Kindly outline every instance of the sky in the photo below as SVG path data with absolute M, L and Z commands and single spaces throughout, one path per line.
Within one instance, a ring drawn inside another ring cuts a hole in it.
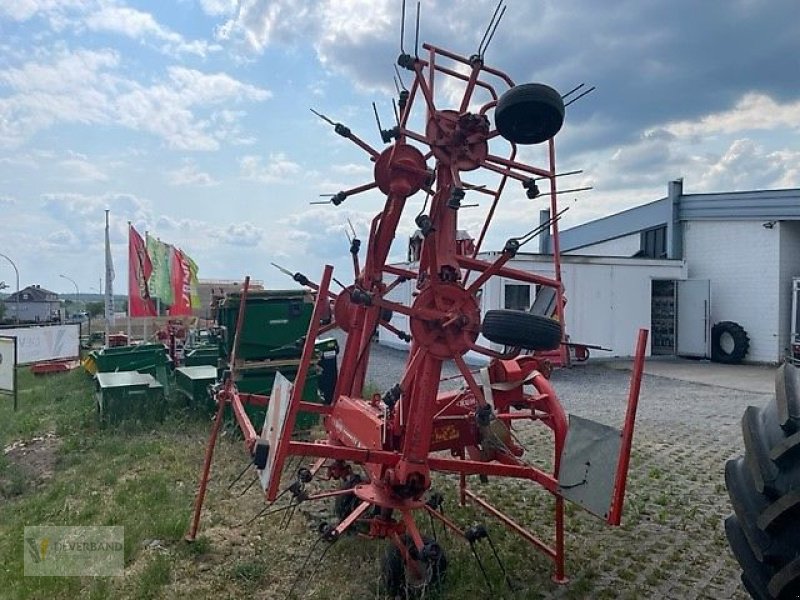
M 375 102 L 385 126 L 392 121 L 393 67 L 400 47 L 401 0 L 17 0 L 0 3 L 0 247 L 19 267 L 21 285 L 37 284 L 57 292 L 74 293 L 71 277 L 85 293 L 99 292 L 103 270 L 104 209 L 110 209 L 116 294 L 127 290 L 127 222 L 185 250 L 199 265 L 201 278 L 238 279 L 248 274 L 274 288 L 291 287 L 291 281 L 270 265 L 272 261 L 317 280 L 325 263 L 334 264 L 340 280 L 352 279 L 347 243 L 348 219 L 362 239 L 383 201 L 378 192 L 352 197 L 340 206 L 309 204 L 337 191 L 373 180 L 369 158 L 309 111 L 311 107 L 344 124 L 376 148 L 382 149 L 371 105 Z M 562 179 L 561 187 L 594 186 L 591 191 L 562 196 L 564 228 L 666 196 L 667 181 L 683 176 L 685 193 L 800 187 L 800 4 L 795 0 L 613 0 L 508 0 L 506 13 L 485 55 L 486 64 L 504 70 L 516 83 L 541 82 L 564 93 L 582 82 L 597 90 L 568 107 L 564 126 L 556 139 L 559 172 L 582 169 L 584 173 Z M 421 0 L 420 39 L 467 56 L 476 52 L 497 0 Z M 509 185 L 485 245 L 490 250 L 535 226 L 545 199 L 528 200 L 520 186 Z M 475 191 L 465 201 L 479 206 L 461 211 L 461 225 L 476 236 L 489 202 Z M 412 197 L 391 257 L 401 259 L 424 195 Z M 443 81 L 437 92 L 437 108 L 458 107 L 459 87 Z M 408 1 L 405 48 L 412 50 L 414 2 Z M 15 285 L 12 267 L 0 258 L 0 281 Z M 527 147 L 521 157 L 541 165 L 541 147 Z

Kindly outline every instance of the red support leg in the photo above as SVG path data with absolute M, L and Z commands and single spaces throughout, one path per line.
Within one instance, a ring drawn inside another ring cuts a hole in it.
M 194 512 L 190 528 L 185 537 L 186 541 L 194 541 L 199 527 L 199 522 L 207 486 L 210 468 L 214 450 L 219 431 L 224 417 L 224 412 L 227 401 L 221 397 L 218 401 L 218 408 L 215 419 L 206 449 L 203 468 L 195 503 Z

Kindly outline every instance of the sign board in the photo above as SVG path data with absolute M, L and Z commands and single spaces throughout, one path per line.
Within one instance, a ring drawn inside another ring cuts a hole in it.
M 63 325 L 22 327 L 2 330 L 2 335 L 17 339 L 17 361 L 21 365 L 45 361 L 78 358 L 79 352 L 80 324 L 65 324 Z
M 267 443 L 269 449 L 265 468 L 260 473 L 260 480 L 263 491 L 267 492 L 276 468 L 276 461 L 278 445 L 284 430 L 293 388 L 293 384 L 279 372 L 277 372 L 274 381 L 260 438 Z
M 12 337 L 6 337 L 4 336 L 0 338 L 0 391 L 13 393 L 16 387 L 15 374 L 15 369 L 17 361 L 16 352 L 16 339 Z

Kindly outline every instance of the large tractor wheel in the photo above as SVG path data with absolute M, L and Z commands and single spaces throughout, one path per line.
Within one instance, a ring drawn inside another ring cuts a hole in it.
M 711 332 L 711 357 L 713 361 L 728 364 L 740 364 L 749 351 L 750 340 L 746 332 L 742 326 L 735 322 L 731 321 L 722 321 L 713 325 Z
M 726 484 L 734 512 L 725 522 L 726 535 L 733 552 L 743 570 L 742 580 L 749 593 L 756 599 L 779 600 L 800 597 L 800 378 L 796 367 L 786 364 L 778 369 L 776 376 L 776 397 L 763 408 L 749 406 L 745 412 L 742 421 L 745 455 L 727 462 L 725 472 Z
M 481 330 L 483 334 L 489 341 L 507 346 L 523 348 L 528 350 L 541 351 L 554 350 L 560 346 L 562 334 L 560 322 L 550 318 L 522 311 L 503 309 L 487 311 L 482 324 Z

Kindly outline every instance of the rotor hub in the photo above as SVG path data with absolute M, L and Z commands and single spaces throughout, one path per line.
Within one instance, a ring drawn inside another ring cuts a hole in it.
M 445 360 L 462 355 L 470 349 L 477 339 L 480 331 L 480 309 L 474 296 L 458 284 L 439 283 L 422 291 L 413 303 L 412 309 L 424 309 L 436 311 L 441 314 L 441 318 L 431 319 L 412 315 L 410 321 L 411 333 L 417 343 L 426 348 L 435 357 Z

